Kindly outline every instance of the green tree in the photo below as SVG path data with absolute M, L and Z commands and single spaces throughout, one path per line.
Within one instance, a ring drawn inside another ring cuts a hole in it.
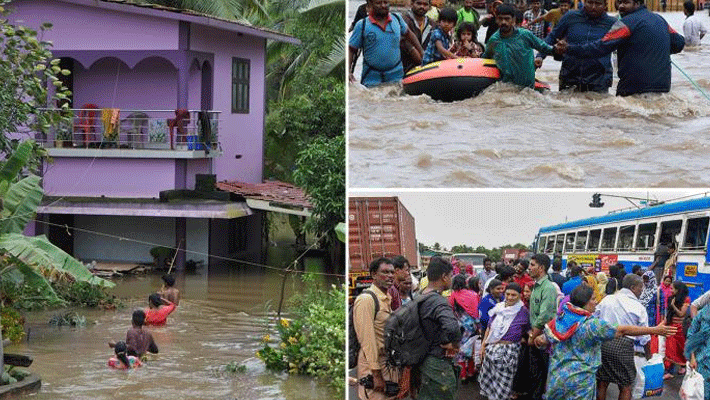
M 345 221 L 345 139 L 343 135 L 330 138 L 318 138 L 312 141 L 308 147 L 300 153 L 296 162 L 296 169 L 294 173 L 294 180 L 296 184 L 303 188 L 313 204 L 313 214 L 306 226 L 318 235 L 325 235 L 326 243 L 329 247 L 331 256 L 331 267 L 338 266 L 344 266 L 344 249 L 342 243 L 337 240 L 337 236 L 334 229 L 338 223 Z
M 33 300 L 42 300 L 52 304 L 64 304 L 63 300 L 59 298 L 47 279 L 57 280 L 69 277 L 74 281 L 85 282 L 104 287 L 113 287 L 113 283 L 94 276 L 83 264 L 54 245 L 44 236 L 28 237 L 22 234 L 27 223 L 33 219 L 43 196 L 43 191 L 40 185 L 40 177 L 30 174 L 22 178 L 21 173 L 32 157 L 35 143 L 30 140 L 21 143 L 0 169 L 0 199 L 2 200 L 0 214 L 0 259 L 2 267 L 0 271 L 0 281 L 28 289 L 23 293 L 32 293 Z M 0 345 L 0 360 L 3 354 L 1 343 Z M 0 361 L 0 371 L 4 370 Z
M 0 152 L 10 156 L 15 150 L 19 141 L 11 139 L 10 134 L 20 133 L 33 134 L 38 132 L 46 137 L 52 127 L 60 126 L 69 122 L 72 115 L 68 112 L 68 104 L 62 104 L 60 109 L 66 112 L 51 112 L 39 111 L 44 107 L 49 107 L 62 102 L 71 94 L 62 84 L 59 75 L 69 75 L 70 71 L 60 69 L 58 59 L 53 60 L 50 50 L 51 43 L 42 39 L 43 32 L 52 26 L 48 23 L 42 24 L 39 32 L 24 26 L 11 23 L 7 17 L 10 11 L 5 8 L 10 0 L 0 0 Z M 38 168 L 40 159 L 47 153 L 40 147 L 34 144 L 28 164 L 33 171 Z M 48 82 L 53 89 L 51 93 L 47 90 Z

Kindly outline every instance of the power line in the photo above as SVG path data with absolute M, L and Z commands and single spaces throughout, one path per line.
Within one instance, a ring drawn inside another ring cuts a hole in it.
M 344 278 L 346 275 L 320 272 L 310 272 L 293 270 L 280 268 L 258 263 L 205 253 L 192 250 L 185 249 L 181 251 L 191 254 L 205 256 L 224 261 L 229 261 L 248 265 L 270 270 L 285 272 L 290 272 L 303 274 L 310 273 L 317 275 L 330 276 Z M 58 227 L 66 229 L 114 239 L 121 241 L 127 241 L 135 243 L 148 245 L 154 247 L 165 247 L 173 250 L 177 250 L 176 248 L 141 240 L 121 236 L 69 226 L 65 224 L 58 224 L 35 219 L 35 221 L 46 225 Z M 298 256 L 292 264 L 296 262 L 306 254 L 315 244 Z

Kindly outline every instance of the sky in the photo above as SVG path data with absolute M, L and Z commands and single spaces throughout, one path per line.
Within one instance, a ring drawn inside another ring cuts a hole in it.
M 373 191 L 349 190 L 348 195 L 372 197 L 385 196 L 397 196 L 414 218 L 418 242 L 431 246 L 436 242 L 448 249 L 455 245 L 464 244 L 475 247 L 481 245 L 490 248 L 519 243 L 531 245 L 540 227 L 591 217 L 604 215 L 620 209 L 637 208 L 626 199 L 609 196 L 629 196 L 663 201 L 685 196 L 704 193 L 701 189 L 689 190 L 617 190 L 609 189 L 517 190 L 513 191 L 491 190 L 462 191 L 453 190 L 401 190 Z M 589 208 L 593 193 L 600 193 L 604 208 Z M 638 206 L 639 200 L 632 200 Z

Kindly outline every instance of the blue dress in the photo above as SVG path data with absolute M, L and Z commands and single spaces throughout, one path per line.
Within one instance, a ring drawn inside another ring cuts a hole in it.
M 593 317 L 589 317 L 582 321 L 572 336 L 564 341 L 557 341 L 546 331 L 547 339 L 553 343 L 553 348 L 548 371 L 556 371 L 548 375 L 546 395 L 546 400 L 596 400 L 596 373 L 601 364 L 601 342 L 615 338 L 616 327 L 609 323 Z
M 479 304 L 479 319 L 482 331 L 484 334 L 488 326 L 489 318 L 490 318 L 488 313 L 498 302 L 490 293 L 483 297 L 483 298 Z

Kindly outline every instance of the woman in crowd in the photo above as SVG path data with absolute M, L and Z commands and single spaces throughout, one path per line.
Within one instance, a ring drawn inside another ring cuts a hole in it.
M 501 281 L 495 278 L 490 281 L 488 288 L 488 292 L 479 303 L 479 316 L 481 328 L 481 332 L 485 332 L 489 321 L 489 311 L 498 303 L 503 300 L 502 299 L 505 287 Z
M 649 334 L 670 335 L 676 333 L 676 328 L 663 325 L 652 327 L 642 327 L 622 325 L 616 326 L 592 316 L 597 304 L 594 295 L 594 290 L 587 285 L 580 285 L 572 291 L 569 302 L 564 305 L 564 312 L 545 326 L 545 334 L 536 338 L 535 345 L 542 348 L 552 344 L 552 353 L 550 358 L 549 371 L 555 371 L 547 376 L 546 400 L 594 400 L 596 395 L 596 373 L 601 364 L 601 342 L 625 335 L 636 336 Z
M 534 284 L 534 282 L 527 282 L 523 287 L 522 296 L 522 300 L 525 306 L 529 311 L 530 303 L 529 305 L 531 295 L 532 293 L 532 288 Z
M 665 317 L 667 313 L 667 309 L 668 301 L 672 294 L 672 283 L 673 281 L 671 276 L 665 276 L 659 288 L 659 292 L 658 305 L 656 315 L 656 320 L 659 321 Z
M 601 298 L 603 299 L 606 295 L 606 287 L 609 280 L 608 276 L 603 272 L 599 272 L 596 276 L 598 284 L 598 290 L 600 294 L 601 292 Z
M 674 366 L 678 366 L 678 374 L 685 374 L 685 369 L 686 359 L 684 355 L 685 339 L 686 339 L 682 328 L 684 319 L 690 306 L 690 300 L 687 287 L 682 281 L 677 281 L 672 284 L 672 295 L 669 297 L 667 306 L 666 323 L 677 328 L 678 332 L 674 335 L 667 338 L 666 343 L 666 356 L 664 361 L 666 372 L 663 379 L 669 379 L 673 377 L 672 370 Z
M 478 308 L 479 302 L 479 297 L 478 293 L 468 289 L 466 275 L 460 274 L 454 277 L 452 283 L 452 292 L 449 298 L 449 302 L 453 309 L 463 332 L 458 352 L 456 358 L 456 362 L 462 367 L 460 378 L 463 380 L 470 378 L 475 374 L 475 361 L 472 353 L 474 337 L 479 334 L 479 322 L 478 324 L 479 312 Z
M 707 339 L 710 337 L 710 307 L 703 307 L 693 320 L 691 325 L 688 331 L 684 354 L 686 358 L 690 360 L 690 367 L 697 370 L 704 377 L 704 400 L 710 400 L 710 340 Z
M 512 390 L 513 382 L 518 366 L 518 360 L 523 334 L 530 329 L 529 313 L 521 301 L 521 287 L 515 282 L 507 284 L 505 292 L 505 301 L 497 304 L 490 312 L 491 320 L 484 337 L 481 351 L 483 360 L 478 380 L 480 385 L 480 393 L 492 400 L 509 400 L 513 394 Z

